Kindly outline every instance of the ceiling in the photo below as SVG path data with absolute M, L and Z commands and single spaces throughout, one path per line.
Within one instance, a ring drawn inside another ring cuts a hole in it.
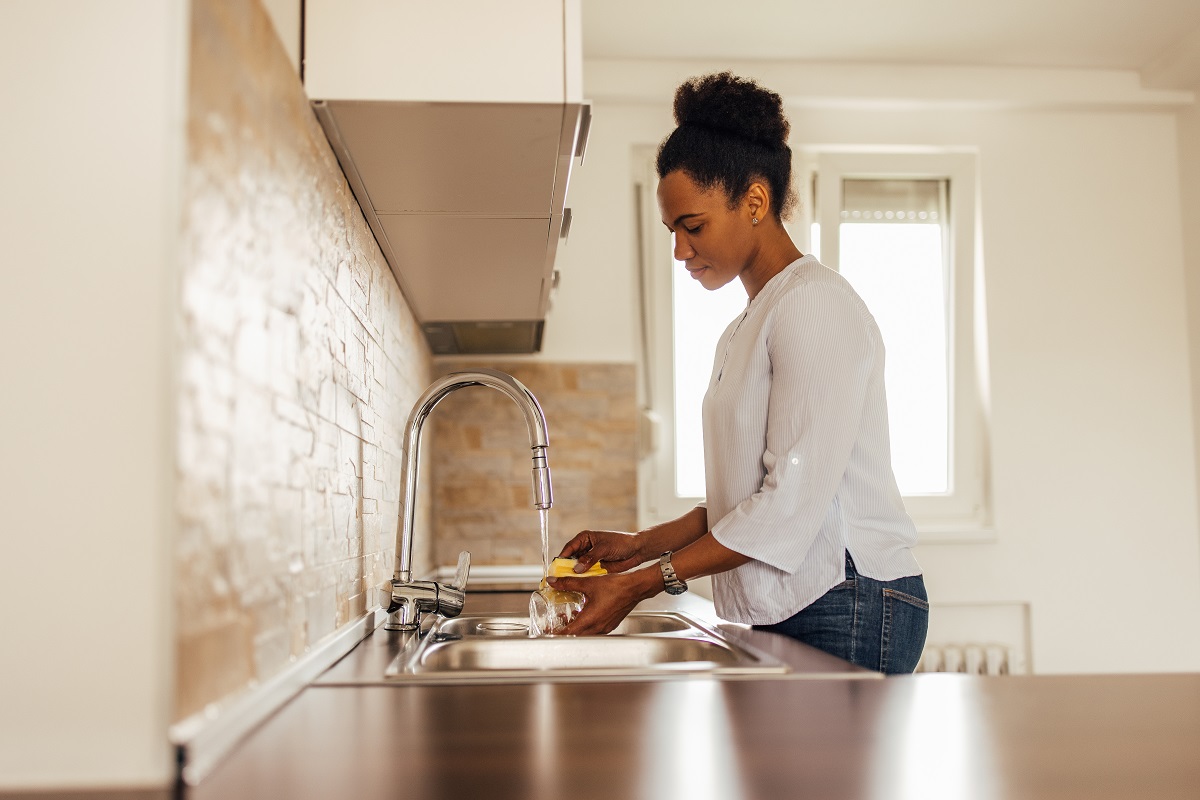
M 722 0 L 583 0 L 584 53 L 586 58 L 632 58 L 721 60 L 766 59 L 883 63 L 1091 68 L 1142 70 L 1173 51 L 1193 50 L 1200 35 L 1200 0 L 758 0 L 752 4 Z

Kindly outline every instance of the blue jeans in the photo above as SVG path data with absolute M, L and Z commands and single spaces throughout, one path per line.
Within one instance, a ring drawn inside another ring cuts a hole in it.
M 862 667 L 888 674 L 910 673 L 915 669 L 924 646 L 928 624 L 928 600 L 922 576 L 905 577 L 891 581 L 878 581 L 857 573 L 852 558 L 846 553 L 846 580 L 789 619 L 770 625 L 755 625 L 754 629 L 783 634 Z

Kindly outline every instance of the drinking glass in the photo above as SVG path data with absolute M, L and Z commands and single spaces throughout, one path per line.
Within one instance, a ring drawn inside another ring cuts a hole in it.
M 575 618 L 585 605 L 586 597 L 581 593 L 556 590 L 548 586 L 532 593 L 529 601 L 530 636 L 554 635 Z

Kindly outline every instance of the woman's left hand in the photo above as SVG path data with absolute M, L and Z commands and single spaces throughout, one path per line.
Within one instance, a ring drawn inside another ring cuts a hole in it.
M 578 592 L 586 596 L 587 601 L 581 612 L 567 625 L 557 633 L 564 635 L 594 635 L 607 633 L 615 629 L 640 601 L 654 595 L 662 586 L 662 579 L 657 570 L 642 569 L 623 573 L 587 578 L 562 577 L 548 579 L 549 585 L 558 590 Z

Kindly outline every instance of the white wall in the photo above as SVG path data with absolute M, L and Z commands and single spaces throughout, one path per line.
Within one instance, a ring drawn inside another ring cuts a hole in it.
M 997 535 L 995 543 L 924 545 L 918 550 L 935 603 L 1029 602 L 1033 667 L 1042 673 L 1200 670 L 1200 642 L 1194 621 L 1200 610 L 1200 561 L 1175 118 L 1180 94 L 1140 94 L 1125 81 L 1075 81 L 1087 90 L 1078 104 L 1071 101 L 1073 83 L 1052 72 L 1035 81 L 1037 98 L 1015 96 L 1023 82 L 984 80 L 985 105 L 960 95 L 892 102 L 880 97 L 868 69 L 848 76 L 828 67 L 832 85 L 866 87 L 854 103 L 788 93 L 794 145 L 831 144 L 967 147 L 978 151 L 987 301 L 994 511 Z M 634 238 L 630 156 L 632 146 L 655 143 L 670 130 L 669 95 L 647 102 L 644 84 L 665 85 L 660 72 L 633 70 L 644 86 L 626 86 L 636 102 L 624 101 L 612 71 L 585 66 L 585 93 L 598 99 L 589 158 L 570 191 L 576 217 L 548 335 L 547 358 L 586 360 L 599 351 L 614 359 L 635 359 Z M 806 85 L 822 85 L 820 70 L 804 67 Z M 686 64 L 673 79 L 705 71 Z M 948 74 L 943 86 L 970 85 Z M 774 66 L 773 76 L 787 78 L 787 68 Z
M 567 243 L 559 247 L 556 268 L 561 272 L 559 285 L 552 295 L 546 322 L 543 351 L 534 359 L 547 361 L 630 362 L 637 359 L 637 309 L 634 295 L 637 245 L 634 221 L 632 173 L 628 158 L 631 142 L 656 142 L 670 130 L 670 109 L 625 109 L 606 105 L 595 107 L 585 162 L 572 172 L 567 205 L 573 209 L 573 222 Z
M 998 541 L 995 545 L 926 547 L 919 554 L 930 577 L 931 595 L 942 601 L 1020 600 L 1032 604 L 1032 666 L 1039 672 L 1194 670 L 1200 667 L 1200 639 L 1183 634 L 1200 608 L 1200 584 L 1187 346 L 1183 303 L 1181 231 L 1175 190 L 1176 154 L 1173 117 L 1160 113 L 1024 113 L 955 120 L 956 134 L 979 142 L 991 385 L 993 480 Z
M 173 774 L 165 733 L 169 715 L 171 639 L 170 480 L 170 349 L 183 123 L 188 7 L 186 0 L 114 0 L 100 4 L 47 0 L 0 5 L 0 100 L 7 111 L 0 152 L 0 217 L 5 221 L 4 266 L 0 273 L 0 366 L 5 377 L 4 413 L 0 417 L 4 538 L 0 558 L 0 628 L 4 633 L 4 679 L 0 684 L 0 787 L 166 785 Z
M 1200 454 L 1200 101 L 1181 111 L 1178 121 L 1178 137 L 1180 144 L 1180 178 L 1189 317 L 1189 338 L 1191 345 L 1191 363 L 1193 388 L 1194 429 L 1196 436 L 1196 451 Z M 1200 84 L 1196 88 L 1200 94 Z

